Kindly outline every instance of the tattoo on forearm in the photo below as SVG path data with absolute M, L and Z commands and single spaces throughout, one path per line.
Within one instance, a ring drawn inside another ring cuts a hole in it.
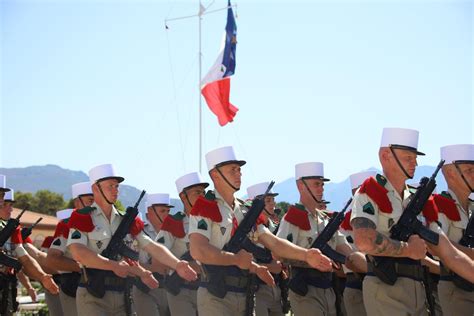
M 377 231 L 376 230 L 376 226 L 374 222 L 366 218 L 356 218 L 351 221 L 352 228 L 357 229 L 361 229 L 368 230 L 364 232 L 364 236 L 370 241 L 372 247 L 368 252 L 368 254 L 378 255 L 393 256 L 400 256 L 403 250 L 406 246 L 406 243 L 395 240 L 393 240 Z

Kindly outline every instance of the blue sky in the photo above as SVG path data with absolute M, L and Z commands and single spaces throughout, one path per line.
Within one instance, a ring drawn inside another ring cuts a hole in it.
M 225 145 L 234 145 L 238 156 L 249 161 L 243 170 L 243 187 L 271 179 L 282 181 L 293 176 L 295 162 L 324 161 L 326 176 L 339 183 L 350 174 L 373 166 L 378 167 L 377 154 L 382 127 L 406 127 L 421 130 L 419 147 L 428 154 L 419 160 L 420 165 L 437 165 L 440 146 L 457 143 L 473 143 L 473 5 L 471 1 L 407 1 L 236 1 L 238 36 L 236 74 L 232 77 L 231 102 L 240 109 L 233 123 L 221 129 L 203 101 L 203 152 Z M 1 0 L 0 5 L 1 36 L 0 129 L 0 166 L 7 167 L 54 164 L 70 169 L 88 171 L 93 165 L 112 162 L 131 185 L 153 192 L 169 192 L 175 196 L 174 179 L 198 168 L 198 23 L 196 18 L 170 22 L 168 32 L 163 25 L 166 18 L 196 14 L 198 1 L 19 1 Z M 204 16 L 202 34 L 203 76 L 217 57 L 225 22 L 226 11 Z M 227 1 L 215 0 L 208 10 L 223 8 Z M 206 7 L 213 1 L 202 1 Z M 203 174 L 207 171 L 203 160 Z

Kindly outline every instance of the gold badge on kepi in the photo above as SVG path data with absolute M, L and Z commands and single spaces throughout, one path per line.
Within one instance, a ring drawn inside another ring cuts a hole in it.
M 102 245 L 103 245 L 102 240 L 101 242 L 100 240 L 96 242 L 96 246 L 99 248 L 97 249 L 101 249 Z

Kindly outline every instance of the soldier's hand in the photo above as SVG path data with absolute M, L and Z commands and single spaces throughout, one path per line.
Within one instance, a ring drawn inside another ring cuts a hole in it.
M 32 287 L 28 289 L 27 290 L 28 294 L 32 300 L 32 302 L 36 302 L 37 300 L 37 295 L 36 290 Z
M 251 270 L 252 273 L 254 273 L 266 284 L 273 287 L 274 285 L 275 287 L 275 282 L 273 277 L 267 267 L 263 266 L 253 263 L 253 265 L 250 270 Z
M 235 257 L 236 262 L 235 265 L 237 265 L 240 269 L 245 270 L 247 270 L 251 268 L 252 262 L 253 257 L 251 253 L 248 252 L 243 249 L 241 249 L 238 253 L 234 255 Z
M 306 251 L 306 260 L 305 260 L 310 266 L 323 272 L 328 272 L 332 271 L 332 263 L 330 259 L 323 254 L 321 252 L 319 249 L 311 248 Z
M 425 258 L 426 253 L 427 249 L 426 243 L 417 235 L 411 235 L 408 241 L 408 257 L 415 260 L 420 260 L 424 258 Z
M 128 276 L 129 274 L 129 264 L 122 260 L 122 261 L 117 262 L 115 261 L 110 261 L 114 264 L 113 265 L 112 271 L 118 276 L 122 278 L 124 278 Z
M 278 274 L 282 272 L 282 265 L 280 261 L 278 261 L 272 260 L 272 262 L 268 264 L 266 264 L 267 267 L 272 274 Z
M 197 278 L 197 274 L 195 270 L 191 267 L 187 261 L 182 260 L 177 263 L 176 267 L 176 271 L 180 277 L 186 280 L 187 281 L 195 281 Z
M 41 282 L 44 288 L 49 292 L 54 295 L 58 294 L 59 292 L 59 288 L 57 284 L 54 281 L 51 274 L 46 274 L 41 278 Z

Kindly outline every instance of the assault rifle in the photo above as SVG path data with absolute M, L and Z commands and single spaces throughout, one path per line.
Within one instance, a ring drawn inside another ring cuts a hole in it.
M 253 200 L 252 205 L 237 228 L 234 234 L 229 241 L 224 247 L 223 250 L 229 252 L 236 253 L 243 249 L 254 254 L 255 257 L 263 258 L 268 255 L 264 248 L 259 247 L 250 241 L 247 236 L 248 234 L 256 223 L 257 219 L 265 208 L 265 199 L 275 182 L 273 180 L 269 185 L 266 191 L 262 196 L 258 196 Z M 209 278 L 207 290 L 216 297 L 224 298 L 227 292 L 224 280 L 225 274 L 225 270 L 223 267 L 210 265 L 206 265 L 205 268 L 210 268 L 214 271 L 209 274 Z M 270 262 L 271 260 L 271 253 L 270 255 Z
M 327 244 L 339 228 L 344 219 L 346 210 L 352 202 L 352 198 L 350 198 L 342 210 L 336 214 L 332 216 L 328 223 L 323 230 L 317 237 L 310 247 L 318 249 L 325 255 L 337 263 L 341 264 L 345 263 L 346 257 L 333 249 Z M 292 268 L 292 277 L 289 283 L 289 288 L 294 292 L 302 296 L 306 295 L 308 291 L 307 276 L 309 269 L 305 268 Z
M 459 242 L 460 245 L 466 247 L 470 248 L 474 248 L 474 215 L 471 215 L 468 224 L 460 241 Z M 457 287 L 462 289 L 465 291 L 471 292 L 474 291 L 474 283 L 470 282 L 456 274 L 453 273 L 453 282 Z
M 106 248 L 102 251 L 101 255 L 112 260 L 118 260 L 122 257 L 126 257 L 135 260 L 139 260 L 139 253 L 131 249 L 124 243 L 124 239 L 129 232 L 132 225 L 138 213 L 138 206 L 147 191 L 143 190 L 140 195 L 140 196 L 134 207 L 127 207 L 125 215 L 123 215 L 122 220 Z M 105 279 L 106 275 L 110 275 L 110 271 L 104 270 L 86 268 L 87 276 L 87 291 L 92 295 L 98 298 L 102 298 L 105 294 Z
M 43 218 L 41 216 L 36 222 L 29 227 L 25 227 L 21 229 L 21 234 L 23 242 L 30 236 L 34 227 L 40 223 Z
M 25 208 L 16 218 L 10 218 L 4 228 L 0 232 L 0 249 L 12 235 L 20 224 L 20 219 L 26 210 Z M 18 272 L 22 267 L 21 263 L 16 259 L 12 257 L 7 255 L 0 251 L 0 264 L 13 268 Z

